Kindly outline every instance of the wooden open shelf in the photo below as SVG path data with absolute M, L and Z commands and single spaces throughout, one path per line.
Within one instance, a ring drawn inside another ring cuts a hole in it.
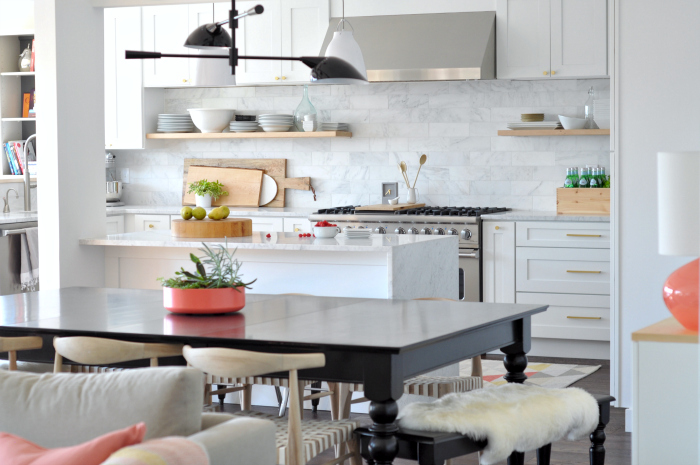
M 22 175 L 0 175 L 0 184 L 5 183 L 23 183 L 24 181 L 24 176 Z M 30 182 L 36 182 L 37 179 L 36 176 L 30 176 Z
M 317 138 L 352 137 L 352 133 L 344 131 L 320 131 L 316 132 L 261 132 L 239 133 L 232 132 L 222 133 L 152 133 L 146 134 L 146 139 L 246 139 L 265 138 L 269 139 L 276 138 Z
M 4 122 L 13 122 L 32 121 L 36 122 L 36 117 L 29 117 L 25 118 L 19 117 L 9 117 L 7 118 L 2 118 L 0 119 Z
M 0 76 L 35 76 L 35 72 L 2 72 L 1 74 L 0 72 Z
M 573 130 L 555 129 L 553 130 L 498 130 L 498 136 L 585 136 L 606 135 L 610 135 L 610 129 L 577 129 Z

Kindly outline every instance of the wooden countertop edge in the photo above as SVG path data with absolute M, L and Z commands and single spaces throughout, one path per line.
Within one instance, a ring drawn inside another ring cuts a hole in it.
M 681 343 L 685 343 L 698 344 L 698 332 L 692 331 L 684 328 L 675 318 L 671 317 L 639 330 L 632 333 L 632 340 L 636 342 L 658 342 Z

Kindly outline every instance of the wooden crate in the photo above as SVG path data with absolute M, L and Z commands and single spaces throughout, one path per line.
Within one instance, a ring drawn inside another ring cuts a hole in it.
M 589 214 L 610 215 L 610 188 L 557 188 L 557 214 Z

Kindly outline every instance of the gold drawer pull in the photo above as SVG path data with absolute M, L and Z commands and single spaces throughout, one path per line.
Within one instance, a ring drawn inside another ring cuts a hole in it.
M 567 273 L 582 273 L 599 274 L 603 272 L 601 271 L 596 271 L 578 270 L 566 270 Z
M 573 316 L 568 316 L 565 318 L 570 319 L 585 319 L 596 320 L 600 320 L 603 318 L 601 317 L 591 317 Z
M 567 236 L 572 237 L 602 237 L 602 235 L 598 234 L 597 235 L 589 234 L 566 234 Z

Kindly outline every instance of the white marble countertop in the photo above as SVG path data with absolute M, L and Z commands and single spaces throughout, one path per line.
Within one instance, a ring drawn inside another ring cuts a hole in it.
M 387 252 L 396 247 L 407 246 L 416 243 L 422 243 L 438 241 L 453 241 L 455 252 L 458 247 L 458 236 L 386 235 L 374 234 L 364 239 L 348 239 L 344 234 L 340 234 L 334 238 L 299 237 L 298 233 L 254 232 L 252 236 L 227 239 L 228 248 L 272 250 L 317 251 Z M 82 239 L 78 242 L 83 245 L 134 247 L 152 247 L 201 248 L 203 242 L 210 246 L 225 243 L 224 238 L 179 238 L 171 236 L 170 230 L 155 230 L 149 231 L 110 235 L 100 238 Z M 265 237 L 268 233 L 271 237 Z
M 311 214 L 316 212 L 317 208 L 285 207 L 280 208 L 268 207 L 230 207 L 230 216 L 257 217 L 307 217 Z M 107 216 L 114 216 L 126 214 L 148 214 L 179 215 L 182 205 L 162 206 L 148 206 L 127 205 L 119 207 L 107 207 Z
M 501 220 L 518 221 L 558 221 L 581 222 L 610 222 L 610 216 L 578 214 L 559 214 L 555 211 L 510 210 L 506 212 L 489 214 L 481 216 L 482 220 L 487 221 L 497 221 Z
M 12 212 L 10 213 L 0 213 L 0 225 L 4 224 L 8 224 L 28 222 L 33 222 L 38 221 L 38 212 Z

